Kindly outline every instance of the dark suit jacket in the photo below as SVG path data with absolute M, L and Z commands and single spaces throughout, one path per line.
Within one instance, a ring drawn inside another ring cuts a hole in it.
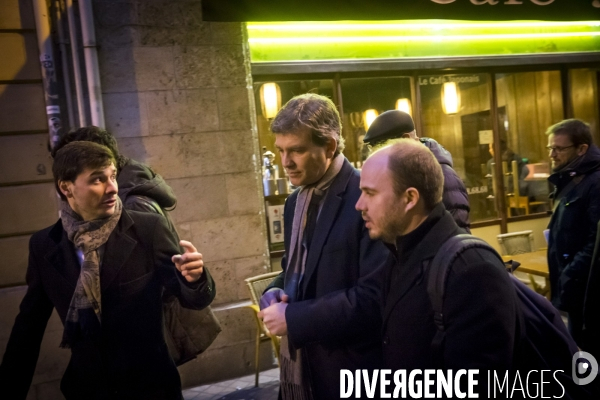
M 170 357 L 163 337 L 161 296 L 163 287 L 177 296 L 185 307 L 199 309 L 208 305 L 215 296 L 214 284 L 206 268 L 200 280 L 192 284 L 187 283 L 171 261 L 171 256 L 181 252 L 176 239 L 168 229 L 164 218 L 158 215 L 124 210 L 120 220 L 106 243 L 101 265 L 102 325 L 100 337 L 93 340 L 83 340 L 72 345 L 70 362 L 63 377 L 61 388 L 67 399 L 181 399 L 181 384 L 177 370 Z M 30 242 L 29 264 L 26 277 L 28 286 L 11 334 L 0 370 L 0 386 L 4 393 L 12 393 L 15 399 L 25 398 L 34 372 L 45 327 L 54 307 L 64 323 L 80 270 L 75 250 L 59 220 L 55 225 L 33 235 Z
M 398 241 L 398 264 L 386 272 L 386 294 L 383 315 L 383 348 L 385 367 L 394 370 L 432 369 L 436 368 L 451 369 L 490 369 L 495 368 L 506 370 L 511 367 L 514 350 L 520 336 L 518 306 L 513 286 L 501 262 L 490 252 L 475 248 L 465 250 L 451 266 L 446 284 L 443 312 L 446 332 L 442 352 L 435 354 L 432 350 L 432 341 L 437 330 L 433 318 L 433 312 L 427 289 L 430 262 L 445 241 L 450 237 L 463 232 L 440 203 L 421 226 Z M 483 371 L 480 376 L 483 381 Z
M 302 349 L 308 363 L 313 391 L 316 399 L 330 399 L 339 398 L 339 383 L 340 369 L 377 368 L 381 361 L 380 328 L 381 323 L 379 301 L 382 273 L 389 252 L 381 242 L 370 240 L 360 213 L 354 207 L 361 193 L 359 187 L 359 173 L 346 160 L 341 170 L 326 193 L 307 257 L 306 270 L 298 291 L 298 300 L 290 304 L 286 310 L 289 344 L 296 349 Z M 298 192 L 296 191 L 287 199 L 284 211 L 285 249 L 289 251 L 294 213 Z M 273 286 L 283 288 L 284 272 L 275 281 Z M 285 272 L 288 259 L 284 256 L 282 266 Z

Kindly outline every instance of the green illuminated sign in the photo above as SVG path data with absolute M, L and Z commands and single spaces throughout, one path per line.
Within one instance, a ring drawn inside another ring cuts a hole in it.
M 252 62 L 299 61 L 350 59 L 380 59 L 469 56 L 509 55 L 600 51 L 600 21 L 554 22 L 534 21 L 482 22 L 431 20 L 414 21 L 316 22 L 299 22 L 247 23 Z

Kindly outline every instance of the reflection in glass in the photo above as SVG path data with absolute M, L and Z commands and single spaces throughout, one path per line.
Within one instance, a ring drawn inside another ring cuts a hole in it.
M 442 86 L 442 95 L 441 93 L 442 100 L 442 108 L 445 114 L 453 115 L 459 112 L 460 108 L 460 92 L 456 83 L 457 82 L 444 82 Z
M 376 119 L 379 114 L 377 110 L 373 109 L 369 109 L 365 111 L 364 116 L 364 126 L 366 132 L 375 119 Z
M 343 154 L 358 167 L 368 155 L 368 150 L 362 141 L 370 123 L 367 119 L 365 113 L 368 109 L 376 112 L 375 117 L 383 112 L 397 108 L 399 100 L 406 100 L 409 106 L 413 97 L 411 93 L 411 77 L 379 77 L 377 78 L 350 78 L 341 80 L 342 102 L 344 111 L 343 120 L 343 135 L 346 141 L 346 148 Z
M 404 112 L 408 114 L 412 117 L 414 118 L 413 114 L 412 113 L 412 108 L 410 100 L 407 98 L 401 98 L 396 101 L 396 109 Z
M 504 74 L 497 74 L 496 79 L 500 145 L 501 153 L 497 156 L 492 155 L 495 161 L 502 163 L 503 178 L 501 182 L 507 197 L 507 216 L 524 215 L 545 212 L 551 208 L 548 197 L 550 190 L 547 179 L 550 172 L 548 152 L 546 148 L 548 139 L 545 133 L 548 127 L 564 119 L 560 75 L 560 71 L 540 71 Z
M 599 96 L 598 91 L 598 70 L 586 68 L 584 69 L 573 69 L 569 71 L 571 91 L 571 98 L 573 109 L 573 116 L 584 121 L 589 124 L 594 141 L 594 143 L 599 144 L 600 140 Z
M 271 119 L 275 117 L 281 106 L 281 93 L 279 85 L 273 82 L 263 84 L 260 88 L 260 102 L 263 116 L 268 119 Z
M 489 158 L 489 145 L 493 140 L 493 126 L 490 113 L 488 74 L 468 74 L 466 75 L 443 75 L 419 76 L 418 81 L 421 98 L 422 132 L 417 132 L 418 136 L 430 137 L 436 140 L 452 154 L 454 169 L 464 182 L 467 189 L 471 209 L 470 216 L 471 222 L 478 222 L 497 218 L 496 207 L 486 165 Z M 451 114 L 444 113 L 442 91 L 443 84 L 453 83 L 456 88 L 455 93 L 460 92 L 461 103 L 455 102 L 455 113 Z

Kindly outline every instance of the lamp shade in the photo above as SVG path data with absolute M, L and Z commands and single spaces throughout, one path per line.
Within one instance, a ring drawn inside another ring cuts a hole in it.
M 401 98 L 396 101 L 396 109 L 404 112 L 412 116 L 412 109 L 410 100 L 407 98 Z
M 445 82 L 442 87 L 441 96 L 442 108 L 444 113 L 450 115 L 458 113 L 460 109 L 461 105 L 460 95 L 460 91 L 456 82 Z
M 262 85 L 260 89 L 260 97 L 262 113 L 265 118 L 268 119 L 274 118 L 281 107 L 281 93 L 280 88 L 278 84 L 273 82 L 269 82 Z
M 364 119 L 363 117 L 365 131 L 368 130 L 373 121 L 376 119 L 379 114 L 377 110 L 373 109 L 369 109 L 364 112 Z

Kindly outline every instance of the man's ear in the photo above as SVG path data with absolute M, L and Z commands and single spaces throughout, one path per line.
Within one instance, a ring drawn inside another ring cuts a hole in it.
M 329 140 L 326 146 L 326 157 L 329 158 L 333 158 L 334 155 L 336 150 L 337 150 L 337 141 L 333 138 L 329 138 Z
M 73 198 L 71 186 L 72 188 L 72 182 L 68 181 L 58 181 L 58 186 L 62 194 L 67 198 Z
M 586 154 L 587 150 L 588 150 L 589 146 L 588 144 L 583 144 L 579 146 L 577 152 L 578 156 L 582 156 L 582 155 Z
M 406 202 L 405 211 L 407 212 L 410 210 L 414 209 L 417 205 L 419 201 L 420 197 L 420 195 L 417 189 L 412 187 L 409 187 L 405 192 L 406 198 Z

